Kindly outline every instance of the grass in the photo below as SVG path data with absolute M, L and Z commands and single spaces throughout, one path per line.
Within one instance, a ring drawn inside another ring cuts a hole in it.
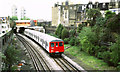
M 104 62 L 104 61 L 97 58 L 93 56 L 91 56 L 88 54 L 82 51 L 80 51 L 80 46 L 71 46 L 68 44 L 63 45 L 66 47 L 70 46 L 69 47 L 71 48 L 65 49 L 65 54 L 69 54 L 75 58 L 77 59 L 74 61 L 77 61 L 77 63 L 81 64 L 79 65 L 83 64 L 83 68 L 86 68 L 84 69 L 89 70 L 89 69 L 92 70 L 90 69 L 95 70 L 114 70 L 117 68 L 108 66 L 108 64 Z M 80 63 L 80 61 L 81 61 L 81 62 Z

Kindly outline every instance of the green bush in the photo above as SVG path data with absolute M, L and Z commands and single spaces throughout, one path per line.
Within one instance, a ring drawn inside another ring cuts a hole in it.
M 110 47 L 111 52 L 110 57 L 111 57 L 110 61 L 115 65 L 113 66 L 117 66 L 120 61 L 120 35 L 117 39 L 116 43 L 113 43 Z
M 105 51 L 103 52 L 102 53 L 102 58 L 105 62 L 110 63 L 110 52 L 109 51 Z
M 109 19 L 113 17 L 114 15 L 115 17 L 115 12 L 114 12 L 107 10 L 105 14 L 105 18 Z
M 120 12 L 119 14 L 111 18 L 107 21 L 106 25 L 112 32 L 116 32 L 120 33 Z
M 81 45 L 80 44 L 79 39 L 77 38 L 75 38 L 75 46 Z
M 71 40 L 69 38 L 65 38 L 64 41 L 65 44 L 69 44 L 67 43 Z
M 97 17 L 96 20 L 96 25 L 101 26 L 99 27 L 104 27 L 107 20 L 106 18 L 102 17 Z
M 120 64 L 118 67 L 117 65 L 117 70 L 120 70 Z
M 69 31 L 70 35 L 70 37 L 71 37 L 76 35 L 76 33 L 75 29 L 73 29 Z
M 71 38 L 70 39 L 69 43 L 72 47 L 73 46 L 75 45 L 75 38 L 73 37 Z
M 64 39 L 69 37 L 69 32 L 65 27 L 62 31 L 61 36 L 62 39 L 64 40 Z
M 93 52 L 94 45 L 93 45 L 96 41 L 97 40 L 96 36 L 94 32 L 92 32 L 92 28 L 90 27 L 83 27 L 83 29 L 82 29 L 80 34 L 79 35 L 80 43 L 82 47 L 82 50 L 90 54 L 93 54 L 94 50 Z
M 77 28 L 77 32 L 80 33 L 80 32 L 85 25 L 83 24 L 79 24 Z

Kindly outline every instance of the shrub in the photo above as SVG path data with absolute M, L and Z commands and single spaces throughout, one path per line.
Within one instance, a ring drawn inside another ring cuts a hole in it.
M 110 47 L 111 53 L 110 57 L 111 57 L 110 61 L 115 65 L 113 66 L 117 66 L 120 61 L 120 35 L 117 39 L 116 43 L 113 43 Z
M 115 12 L 114 12 L 107 10 L 105 14 L 105 18 L 107 18 L 108 19 L 113 17 L 114 15 L 115 17 Z
M 70 37 L 71 37 L 76 35 L 76 33 L 75 29 L 73 29 L 69 31 L 70 35 Z
M 65 44 L 69 44 L 67 43 L 71 40 L 69 38 L 65 38 L 64 41 Z
M 102 17 L 97 17 L 96 20 L 96 25 L 100 26 L 101 27 L 105 26 L 105 24 L 107 20 L 106 18 Z
M 113 32 L 119 32 L 120 34 L 120 12 L 119 14 L 111 18 L 107 21 L 106 26 Z
M 79 24 L 77 28 L 77 32 L 80 33 L 80 32 L 84 26 L 83 24 Z
M 105 51 L 103 52 L 102 53 L 102 58 L 105 62 L 110 63 L 110 52 L 109 51 Z
M 93 32 L 92 31 L 91 27 L 83 27 L 83 29 L 82 29 L 80 34 L 79 35 L 80 43 L 82 46 L 82 50 L 90 54 L 94 53 L 93 52 L 94 44 L 95 43 L 97 39 L 95 33 Z
M 64 40 L 64 39 L 69 37 L 69 32 L 65 27 L 62 31 L 61 36 L 62 39 Z
M 71 38 L 70 39 L 69 43 L 72 47 L 73 46 L 75 45 L 75 38 L 73 37 Z
M 80 43 L 78 38 L 75 38 L 75 46 L 78 46 Z
M 118 67 L 117 65 L 117 70 L 120 70 L 120 64 Z

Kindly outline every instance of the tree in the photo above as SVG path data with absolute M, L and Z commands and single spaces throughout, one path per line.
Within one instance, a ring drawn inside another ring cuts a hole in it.
M 69 37 L 69 32 L 65 27 L 62 31 L 61 37 L 64 41 L 64 39 Z
M 96 20 L 96 25 L 100 26 L 101 27 L 105 27 L 105 23 L 107 22 L 107 19 L 103 17 L 97 17 Z
M 59 38 L 61 38 L 61 34 L 63 29 L 64 28 L 62 24 L 59 24 L 56 30 L 55 34 L 58 35 Z
M 115 12 L 114 12 L 107 10 L 105 13 L 105 18 L 109 19 L 116 15 Z
M 18 17 L 16 16 L 12 16 L 11 20 L 18 20 Z
M 86 25 L 82 23 L 83 24 L 79 24 L 77 28 L 77 32 L 80 33 L 80 32 L 82 29 L 82 28 L 86 26 Z
M 101 17 L 101 13 L 99 9 L 93 9 L 95 8 L 91 9 L 88 9 L 87 11 L 87 15 L 90 20 L 90 26 L 94 26 L 96 22 L 96 18 L 99 17 Z
M 120 33 L 120 13 L 117 15 L 116 15 L 113 17 L 109 19 L 108 20 L 106 24 L 107 28 L 108 28 L 113 32 L 115 32 Z
M 25 15 L 23 19 L 22 17 L 21 20 L 30 20 L 30 18 L 26 17 Z
M 69 31 L 70 35 L 69 33 L 70 37 L 71 37 L 76 35 L 76 31 L 77 30 L 73 29 Z
M 82 47 L 82 50 L 90 54 L 93 54 L 94 51 L 92 50 L 94 46 L 95 42 L 96 44 L 97 39 L 95 33 L 93 32 L 91 27 L 83 27 L 83 28 L 80 33 L 79 36 L 79 40 Z

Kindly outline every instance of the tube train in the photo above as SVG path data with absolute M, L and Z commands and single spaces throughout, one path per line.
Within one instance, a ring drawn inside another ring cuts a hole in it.
M 60 55 L 61 57 L 61 55 L 64 51 L 64 44 L 63 40 L 56 38 L 47 34 L 36 31 L 27 29 L 25 29 L 24 34 L 27 36 L 31 38 L 40 44 L 50 55 L 51 56 L 56 55 Z

